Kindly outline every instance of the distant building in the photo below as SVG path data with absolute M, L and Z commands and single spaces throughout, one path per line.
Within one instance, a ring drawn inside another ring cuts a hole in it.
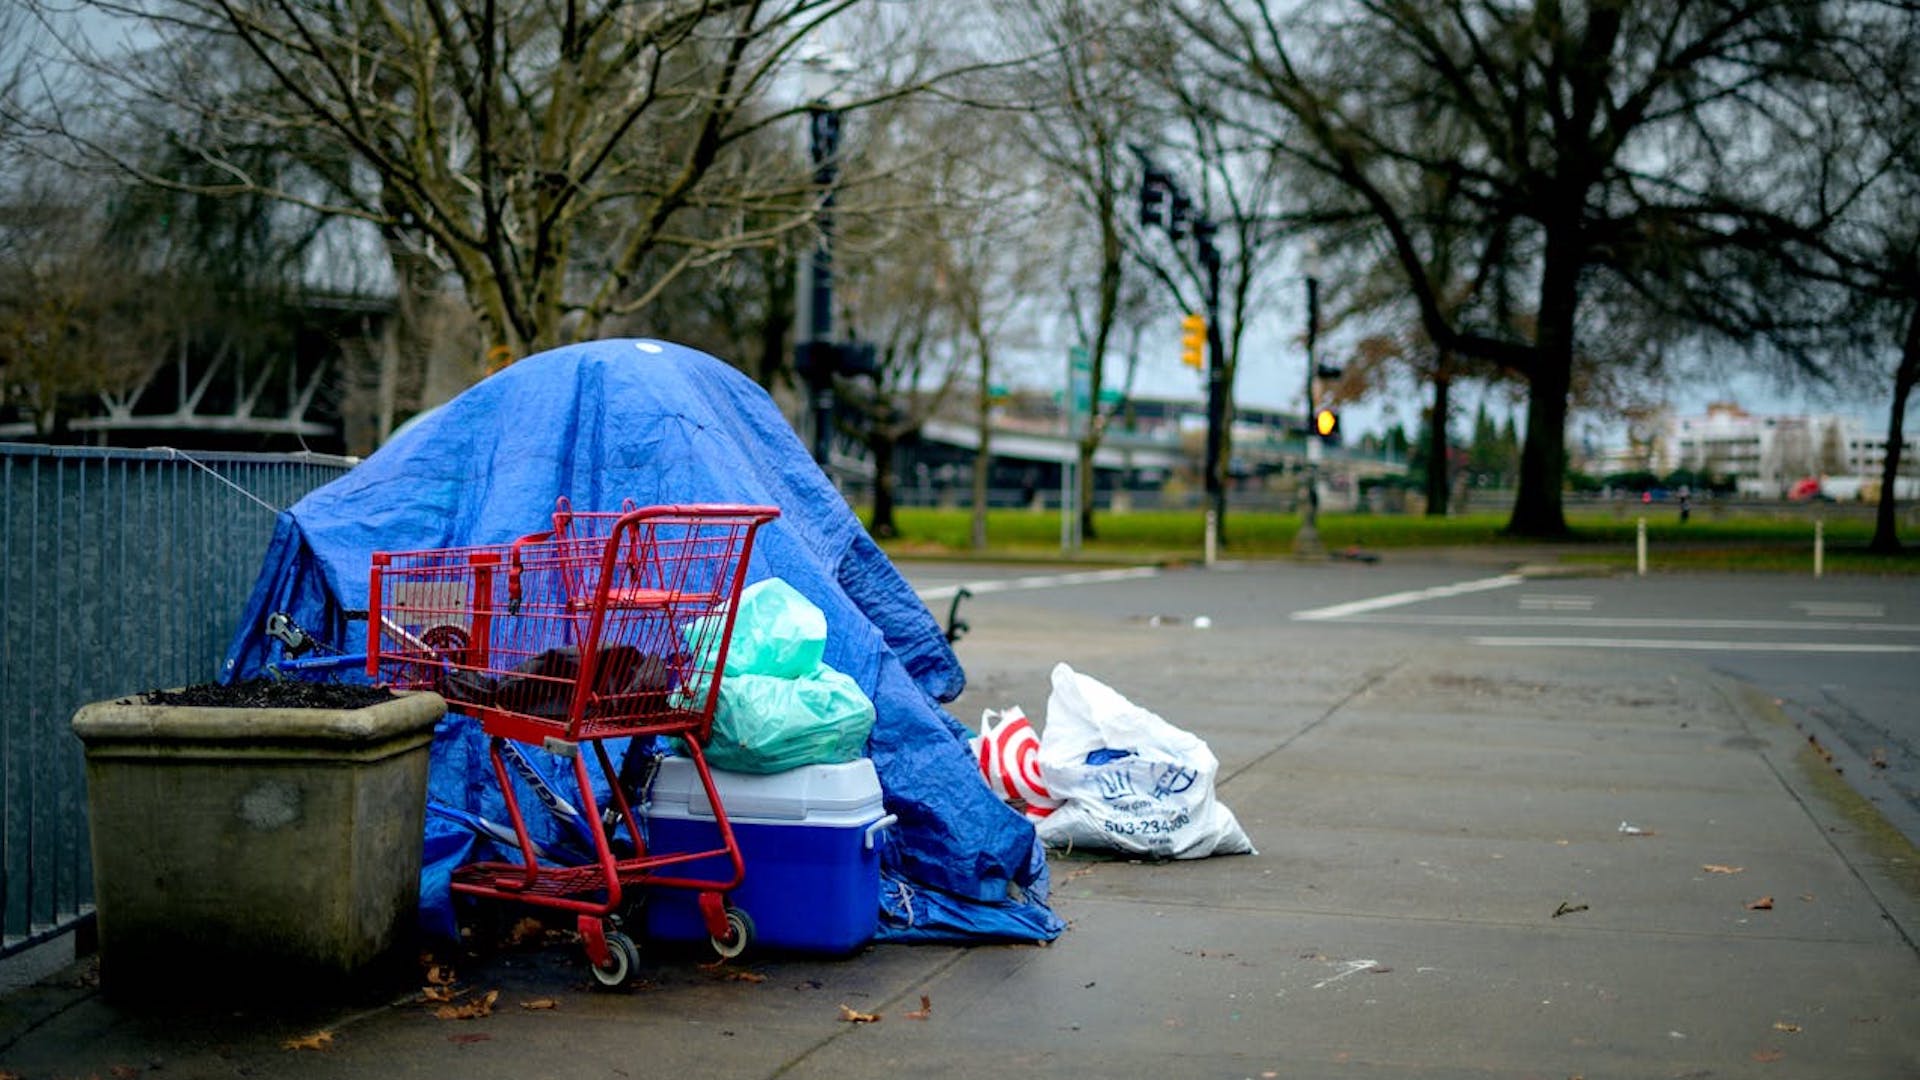
M 1887 449 L 1886 435 L 1869 433 L 1858 419 L 1841 415 L 1764 416 L 1751 414 L 1732 402 L 1711 403 L 1702 415 L 1668 417 L 1663 430 L 1651 442 L 1652 471 L 1662 475 L 1684 469 L 1718 479 L 1732 479 L 1741 494 L 1763 497 L 1785 497 L 1807 478 L 1818 478 L 1823 493 L 1838 498 L 1857 497 L 1865 486 L 1878 487 Z M 1903 439 L 1901 479 L 1903 498 L 1909 475 L 1920 479 L 1915 439 Z

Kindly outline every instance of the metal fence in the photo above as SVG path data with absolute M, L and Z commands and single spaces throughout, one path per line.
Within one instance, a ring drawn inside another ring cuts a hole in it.
M 93 700 L 214 680 L 274 529 L 276 512 L 352 467 L 349 459 L 312 455 L 221 454 L 164 450 L 87 450 L 0 443 L 4 498 L 0 503 L 0 540 L 5 552 L 5 574 L 0 579 L 0 617 L 5 630 L 0 662 L 0 930 L 0 958 L 61 933 L 93 909 L 82 750 L 68 723 L 79 706 Z

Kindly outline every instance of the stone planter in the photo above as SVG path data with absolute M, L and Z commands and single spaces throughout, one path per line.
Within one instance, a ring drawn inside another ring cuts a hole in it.
M 418 906 L 429 748 L 445 704 L 437 695 L 415 692 L 359 708 L 259 708 L 148 704 L 138 697 L 85 705 L 71 722 L 84 744 L 103 989 L 114 997 L 310 995 L 329 987 L 343 989 L 397 958 L 411 941 Z

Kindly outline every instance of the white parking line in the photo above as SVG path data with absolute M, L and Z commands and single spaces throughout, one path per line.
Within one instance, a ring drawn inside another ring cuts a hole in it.
M 1159 567 L 1135 567 L 1122 569 L 1041 575 L 971 582 L 960 585 L 941 586 L 917 591 L 917 595 L 925 602 L 952 598 L 962 587 L 974 595 L 996 592 L 1047 588 L 1140 579 L 1156 576 L 1162 572 Z
M 1391 607 L 1517 585 L 1527 580 L 1519 575 L 1502 575 L 1497 577 L 1386 595 L 1375 598 L 1292 613 L 1291 618 L 1297 621 L 1324 621 Z
M 1884 605 L 1870 602 L 1803 601 L 1794 601 L 1789 606 L 1811 617 L 1876 618 L 1884 617 L 1885 613 Z
M 1772 642 L 1683 639 L 1585 638 L 1581 637 L 1505 637 L 1484 636 L 1468 638 L 1472 645 L 1517 648 L 1534 647 L 1679 650 L 1749 652 L 1874 653 L 1920 653 L 1920 645 L 1886 644 L 1849 644 L 1825 642 Z
M 1521 610 L 1571 611 L 1583 611 L 1592 610 L 1598 599 L 1590 595 L 1533 594 L 1520 596 L 1518 605 Z
M 1662 630 L 1755 630 L 1828 633 L 1841 632 L 1884 634 L 1891 633 L 1920 633 L 1920 624 L 1902 623 L 1878 623 L 1753 619 L 1704 619 L 1603 616 L 1389 614 L 1359 616 L 1354 622 L 1392 625 L 1484 627 L 1553 627 Z

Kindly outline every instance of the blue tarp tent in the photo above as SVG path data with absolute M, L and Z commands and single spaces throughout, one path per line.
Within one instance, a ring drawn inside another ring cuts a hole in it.
M 763 390 L 731 366 L 697 351 L 665 342 L 617 340 L 566 347 L 519 361 L 415 423 L 346 475 L 306 496 L 282 515 L 227 659 L 224 678 L 252 678 L 280 658 L 281 644 L 263 632 L 269 615 L 282 611 L 317 638 L 351 652 L 365 629 L 344 613 L 366 609 L 370 555 L 377 550 L 412 550 L 504 542 L 545 527 L 559 495 L 581 510 L 696 502 L 768 504 L 784 513 L 757 538 L 748 580 L 782 577 L 824 610 L 829 625 L 826 662 L 856 678 L 879 714 L 868 747 L 899 830 L 885 861 L 881 937 L 896 940 L 1051 939 L 1064 925 L 1046 906 L 1046 863 L 1031 826 L 983 785 L 966 743 L 970 733 L 940 707 L 960 693 L 965 675 L 933 617 L 866 533 Z M 433 801 L 457 814 L 502 820 L 478 725 L 451 715 L 436 734 L 430 780 Z M 429 814 L 422 923 L 444 934 L 453 924 L 445 876 L 479 842 L 472 828 Z

